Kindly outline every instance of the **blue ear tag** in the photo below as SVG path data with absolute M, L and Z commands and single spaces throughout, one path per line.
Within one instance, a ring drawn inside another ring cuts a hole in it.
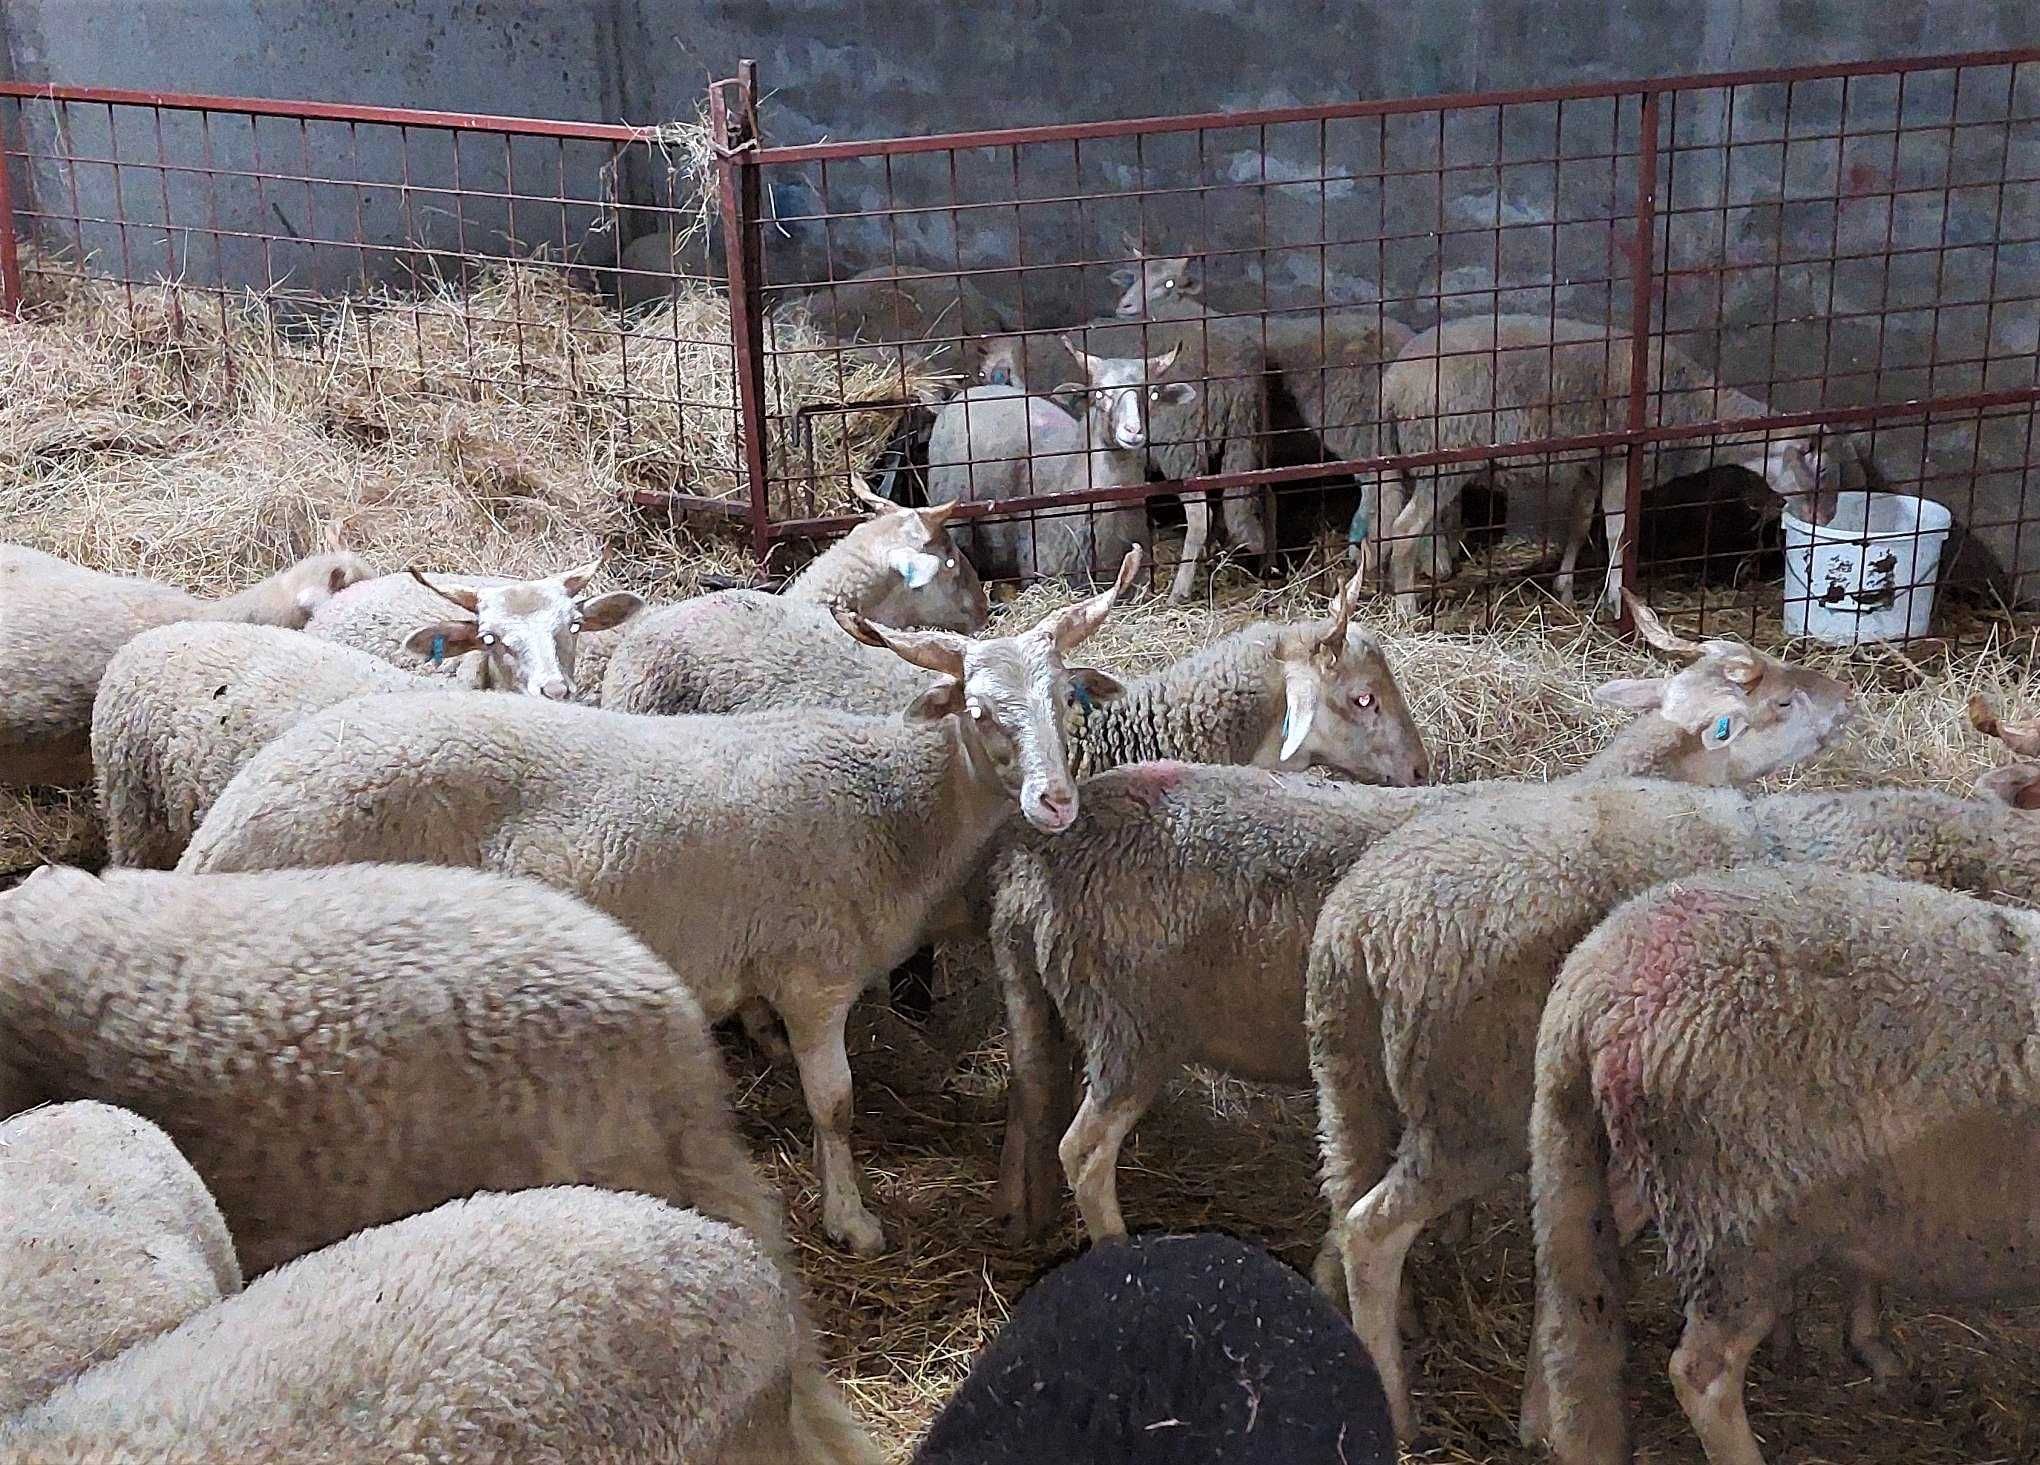
M 1730 716 L 1724 714 L 1718 718 L 1714 728 L 1714 737 L 1717 742 L 1724 742 L 1729 739 L 1732 725 Z
M 1080 710 L 1087 714 L 1093 707 L 1093 700 L 1086 687 L 1079 683 L 1072 683 L 1072 694 Z
M 446 639 L 444 635 L 434 635 L 431 652 L 431 660 L 434 665 L 440 664 L 444 657 Z

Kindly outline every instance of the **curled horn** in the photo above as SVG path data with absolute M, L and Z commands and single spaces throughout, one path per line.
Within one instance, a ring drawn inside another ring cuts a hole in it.
M 1331 624 L 1325 635 L 1318 642 L 1319 648 L 1336 656 L 1343 648 L 1347 630 L 1361 595 L 1364 571 L 1358 571 L 1333 596 L 1328 608 Z
M 1706 653 L 1702 645 L 1672 632 L 1648 606 L 1632 592 L 1626 589 L 1622 593 L 1622 598 L 1639 633 L 1647 644 L 1665 655 L 1695 659 Z
M 435 584 L 414 566 L 407 568 L 407 573 L 426 589 L 473 615 L 478 613 L 478 591 L 468 587 L 445 587 Z
M 1059 651 L 1069 652 L 1093 635 L 1103 623 L 1119 596 L 1131 586 L 1141 567 L 1143 555 L 1140 546 L 1136 545 L 1128 551 L 1114 583 L 1109 589 L 1056 613 L 1041 623 L 1040 629 L 1046 629 Z
M 1972 695 L 1968 701 L 1967 709 L 1970 722 L 1979 732 L 2002 741 L 2009 750 L 2024 757 L 2040 754 L 2040 719 L 2008 723 L 2001 720 L 1987 701 L 1982 696 Z

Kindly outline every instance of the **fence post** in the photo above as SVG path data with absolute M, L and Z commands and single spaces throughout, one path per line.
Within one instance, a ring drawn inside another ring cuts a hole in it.
M 709 97 L 711 130 L 717 170 L 730 302 L 731 333 L 738 401 L 738 433 L 744 470 L 750 491 L 749 519 L 755 556 L 762 573 L 773 537 L 769 490 L 767 442 L 760 173 L 754 157 L 759 144 L 755 61 L 742 60 L 737 78 L 712 83 Z
M 1654 280 L 1654 251 L 1660 92 L 1652 89 L 1643 93 L 1638 133 L 1638 166 L 1635 229 L 1631 247 L 1632 284 L 1630 385 L 1627 427 L 1633 434 L 1648 427 L 1649 344 Z M 1627 447 L 1624 528 L 1619 570 L 1621 587 L 1634 593 L 1637 584 L 1643 491 L 1643 468 L 1646 444 L 1633 440 Z M 1634 623 L 1626 604 L 1621 607 L 1618 626 L 1626 632 Z
M 13 198 L 13 185 L 8 147 L 8 129 L 4 111 L 0 111 L 0 315 L 17 316 L 24 302 L 17 251 L 16 214 Z

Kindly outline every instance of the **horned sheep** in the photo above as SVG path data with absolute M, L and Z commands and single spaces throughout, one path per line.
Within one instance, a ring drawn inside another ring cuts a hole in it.
M 1900 1367 L 1877 1331 L 1877 1289 L 1886 1284 L 1946 1300 L 2024 1300 L 2040 1294 L 2040 1209 L 2031 1180 L 2040 1158 L 2040 1096 L 2031 1054 L 2040 1023 L 2040 916 L 1892 878 L 1788 865 L 1675 880 L 1626 902 L 1571 953 L 1546 1005 L 1536 1047 L 1530 1159 L 1538 1254 L 1538 1373 L 1549 1392 L 1542 1420 L 1564 1465 L 1624 1465 L 1631 1458 L 1620 1376 L 1624 1349 L 1617 1237 L 1654 1221 L 1684 1301 L 1685 1331 L 1669 1365 L 1674 1390 L 1711 1463 L 1762 1465 L 1744 1406 L 1744 1370 L 1802 1272 L 1826 1264 L 1857 1281 L 1850 1338 L 1882 1380 Z
M 2040 861 L 2026 816 L 1996 800 L 1897 788 L 1764 795 L 1621 780 L 1585 790 L 1493 790 L 1442 815 L 1411 820 L 1352 866 L 1321 912 L 1309 959 L 1307 1008 L 1326 1176 L 1356 1326 L 1380 1364 L 1401 1428 L 1411 1426 L 1412 1410 L 1395 1331 L 1404 1256 L 1428 1222 L 1496 1186 L 1524 1165 L 1536 1024 L 1564 956 L 1617 904 L 1654 883 L 1719 868 L 1798 861 L 1901 877 L 1989 897 L 2030 900 L 2040 895 Z
M 93 699 L 108 661 L 130 638 L 151 627 L 187 620 L 217 620 L 300 627 L 328 600 L 372 573 L 359 557 L 338 548 L 337 536 L 328 532 L 329 551 L 313 555 L 235 595 L 216 601 L 203 600 L 160 582 L 98 573 L 28 547 L 0 544 L 0 683 L 7 688 L 0 718 L 0 785 L 83 784 L 92 778 L 87 742 Z
M 1409 454 L 1608 432 L 1625 426 L 1634 357 L 1629 336 L 1602 326 L 1540 315 L 1475 316 L 1445 322 L 1411 338 L 1385 370 L 1382 389 L 1392 453 Z M 1720 460 L 1755 471 L 1801 517 L 1824 523 L 1831 515 L 1841 462 L 1825 462 L 1819 436 L 1771 435 L 1759 431 L 1722 434 Z M 1577 467 L 1578 483 L 1567 501 L 1565 545 L 1554 588 L 1563 601 L 1572 602 L 1575 567 L 1598 505 L 1608 530 L 1609 562 L 1600 604 L 1611 613 L 1619 608 L 1620 573 L 1626 529 L 1626 452 L 1613 449 L 1589 453 Z M 1385 477 L 1374 534 L 1388 539 L 1390 579 L 1400 608 L 1415 613 L 1417 554 L 1436 541 L 1449 467 Z M 1718 383 L 1704 367 L 1654 339 L 1648 343 L 1646 377 L 1660 425 L 1689 425 L 1770 415 L 1765 403 Z M 1504 459 L 1484 466 L 1503 470 Z
M 1184 1063 L 1200 1063 L 1253 1080 L 1307 1087 L 1312 1075 L 1305 1042 L 1303 973 L 1320 904 L 1368 848 L 1419 814 L 1444 820 L 1489 784 L 1419 789 L 1342 788 L 1241 770 L 1148 763 L 1089 781 L 1084 826 L 1051 843 L 1011 826 L 994 845 L 985 877 L 995 960 L 1006 998 L 1013 1075 L 1001 1195 L 1015 1236 L 1031 1235 L 1046 1222 L 1057 1179 L 1049 1168 L 1047 1136 L 1067 1112 L 1060 1032 L 1082 1050 L 1087 1096 L 1059 1147 L 1062 1166 L 1094 1238 L 1124 1233 L 1113 1177 L 1119 1148 L 1167 1081 Z M 1644 712 L 1568 784 L 1653 772 L 1705 782 L 1752 778 L 1817 749 L 1848 689 L 1831 679 L 1724 642 L 1707 649 L 1671 637 L 1639 606 L 1639 621 L 1669 649 L 1697 659 L 1672 677 L 1614 682 L 1599 695 Z M 1752 724 L 1740 748 L 1710 746 L 1707 737 L 1724 717 Z
M 646 1196 L 568 1187 L 476 1196 L 357 1234 L 257 1279 L 243 1292 L 90 1370 L 33 1409 L 0 1424 L 0 1455 L 82 1463 L 110 1458 L 301 1459 L 368 1458 L 663 1462 L 672 1465 L 863 1465 L 880 1459 L 837 1401 L 814 1394 L 788 1281 L 754 1236 Z
M 241 1275 L 227 1227 L 206 1188 L 166 1134 L 146 1120 L 101 1103 L 79 1102 L 37 1108 L 0 1120 L 0 1337 L 0 1419 L 36 1403 L 95 1362 L 170 1328 L 241 1288 Z
M 839 611 L 846 629 L 940 676 L 900 717 L 873 719 L 813 711 L 730 718 L 645 718 L 578 706 L 505 707 L 507 700 L 466 692 L 365 698 L 313 717 L 253 758 L 217 801 L 180 864 L 193 872 L 320 865 L 372 859 L 476 865 L 536 876 L 609 909 L 669 961 L 714 1020 L 762 997 L 787 1025 L 814 1124 L 826 1232 L 866 1255 L 883 1248 L 883 1231 L 862 1200 L 849 1142 L 851 1086 L 843 1026 L 856 997 L 922 943 L 932 916 L 950 906 L 1004 812 L 1017 802 L 1028 821 L 1049 832 L 1068 829 L 1079 813 L 1060 728 L 1073 677 L 1063 658 L 1095 633 L 1140 566 L 1133 553 L 1112 589 L 1051 615 L 1023 634 L 975 642 L 943 631 L 892 631 Z M 1094 670 L 1084 675 L 1093 697 L 1115 694 L 1118 683 Z

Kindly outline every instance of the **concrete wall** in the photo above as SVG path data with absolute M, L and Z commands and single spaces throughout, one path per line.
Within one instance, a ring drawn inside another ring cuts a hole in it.
M 30 79 L 645 122 L 693 115 L 705 81 L 747 55 L 761 63 L 768 138 L 785 142 L 1384 97 L 2040 43 L 2040 9 L 2026 0 L 1948 0 L 1867 6 L 1835 0 L 1709 0 L 1677 7 L 1637 0 L 1449 0 L 1428 6 L 1169 0 L 1104 9 L 1090 0 L 1023 0 L 1004 6 L 827 0 L 605 0 L 544 4 L 467 0 L 311 5 L 285 0 L 10 0 L 0 12 L 9 68 Z M 891 259 L 933 268 L 1029 269 L 985 281 L 1036 326 L 1068 323 L 1109 303 L 1101 270 L 1074 264 L 1116 253 L 1121 232 L 1208 252 L 1213 295 L 1245 305 L 1381 298 L 1410 324 L 1500 308 L 1624 320 L 1634 157 L 1635 108 L 1594 102 L 1370 122 L 1195 133 L 777 172 L 768 275 L 789 286 Z M 2040 66 L 1924 76 L 1904 90 L 1886 79 L 1685 94 L 1668 114 L 1660 318 L 1695 353 L 1782 410 L 2033 383 L 2040 336 L 2040 184 L 1999 182 L 2040 177 L 2040 126 L 1934 126 L 2040 114 Z M 643 219 L 602 205 L 653 201 L 664 171 L 649 151 L 545 142 L 454 148 L 441 134 L 289 123 L 151 125 L 32 104 L 10 117 L 40 156 L 197 162 L 212 173 L 44 163 L 32 181 L 46 211 L 128 222 L 70 225 L 78 240 L 133 274 L 165 269 L 202 283 L 276 283 L 320 290 L 417 266 L 403 248 L 516 253 L 536 244 L 599 262 Z M 1895 479 L 1927 482 L 1975 531 L 1983 562 L 2040 570 L 2040 535 L 2015 532 L 2030 477 L 2027 416 L 1879 432 L 1877 456 Z M 282 184 L 231 175 L 281 171 L 309 177 Z

